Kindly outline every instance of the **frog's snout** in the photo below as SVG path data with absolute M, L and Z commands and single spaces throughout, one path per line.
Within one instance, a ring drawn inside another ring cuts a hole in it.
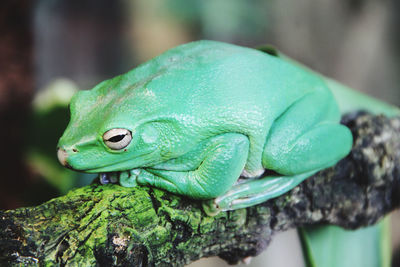
M 68 165 L 67 164 L 67 159 L 68 155 L 66 151 L 64 149 L 60 148 L 58 148 L 57 152 L 57 156 L 60 163 L 64 166 Z
M 72 168 L 71 167 L 68 163 L 67 161 L 68 155 L 67 151 L 64 149 L 59 147 L 57 150 L 57 156 L 60 163 L 64 166 L 68 168 Z M 74 152 L 77 150 L 73 149 Z

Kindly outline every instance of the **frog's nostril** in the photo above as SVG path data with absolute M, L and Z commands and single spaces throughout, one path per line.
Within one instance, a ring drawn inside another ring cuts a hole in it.
M 59 161 L 63 166 L 67 166 L 68 165 L 67 162 L 67 158 L 68 156 L 67 152 L 63 149 L 62 148 L 58 148 L 57 155 Z

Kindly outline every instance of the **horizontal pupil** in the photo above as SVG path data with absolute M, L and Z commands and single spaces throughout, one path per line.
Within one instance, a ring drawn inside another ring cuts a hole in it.
M 126 135 L 124 134 L 122 135 L 118 135 L 114 136 L 107 140 L 107 141 L 114 142 L 114 143 L 117 142 L 121 141 Z

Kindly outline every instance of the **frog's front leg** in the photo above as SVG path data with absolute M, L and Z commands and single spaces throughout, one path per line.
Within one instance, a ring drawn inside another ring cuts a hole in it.
M 157 187 L 175 193 L 188 196 L 188 197 L 198 199 L 210 199 L 221 195 L 228 191 L 237 180 L 243 170 L 248 156 L 249 146 L 249 141 L 247 137 L 241 134 L 233 133 L 226 133 L 217 136 L 211 139 L 206 148 L 206 154 L 203 160 L 196 169 L 188 171 L 177 171 L 148 168 L 141 171 L 137 177 L 137 184 Z

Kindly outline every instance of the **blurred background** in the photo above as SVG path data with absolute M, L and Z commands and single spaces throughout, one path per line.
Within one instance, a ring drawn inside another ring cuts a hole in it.
M 400 1 L 390 0 L 229 0 L 121 0 L 117 1 L 93 0 L 23 0 L 19 1 L 3 0 L 0 9 L 0 136 L 2 142 L 1 169 L 0 208 L 5 209 L 38 204 L 51 198 L 64 194 L 74 187 L 82 186 L 91 182 L 93 176 L 74 173 L 61 167 L 56 160 L 55 146 L 69 119 L 67 106 L 70 98 L 76 90 L 89 89 L 101 81 L 128 71 L 143 62 L 174 46 L 194 40 L 205 39 L 218 40 L 251 47 L 269 43 L 273 45 L 286 54 L 320 72 L 354 88 L 396 105 L 400 105 Z M 298 259 L 301 255 L 296 234 L 292 231 L 278 236 L 266 253 L 254 259 L 252 266 L 302 266 Z M 393 237 L 392 241 L 396 256 L 399 262 L 400 216 L 398 212 L 392 216 Z M 206 259 L 191 266 L 227 266 L 220 259 Z

